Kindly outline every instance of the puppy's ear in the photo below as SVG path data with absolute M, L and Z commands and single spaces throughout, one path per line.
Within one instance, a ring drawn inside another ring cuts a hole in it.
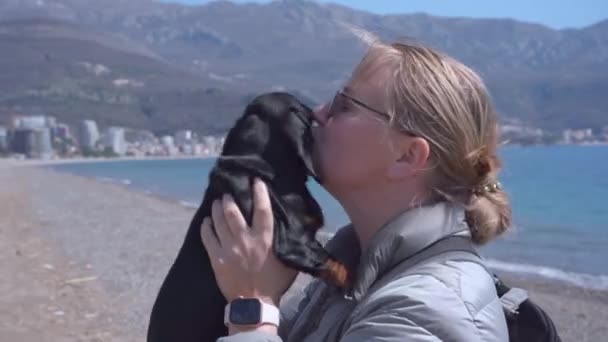
M 274 171 L 268 163 L 262 159 L 256 156 L 221 156 L 217 158 L 217 164 L 219 168 L 227 170 L 239 171 L 240 170 L 247 170 L 251 174 L 261 178 L 265 181 L 272 181 L 274 177 Z
M 299 156 L 308 170 L 308 174 L 314 177 L 317 177 L 314 167 L 312 156 L 312 151 L 313 143 L 311 134 L 309 133 L 303 135 L 302 139 L 299 139 L 295 142 Z
M 313 141 L 310 123 L 307 122 L 306 114 L 291 113 L 286 123 L 285 131 L 287 136 L 299 157 L 302 161 L 307 170 L 308 174 L 316 178 L 317 177 L 312 159 Z

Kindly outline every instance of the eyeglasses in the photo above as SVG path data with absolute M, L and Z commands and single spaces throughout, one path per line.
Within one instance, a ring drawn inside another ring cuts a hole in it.
M 387 122 L 391 122 L 392 117 L 387 113 L 383 111 L 376 109 L 362 101 L 350 95 L 344 91 L 341 90 L 337 91 L 328 108 L 328 117 L 334 117 L 335 115 L 348 110 L 347 106 L 343 101 L 345 99 L 349 100 L 359 106 L 379 116 L 382 120 Z M 399 131 L 410 136 L 418 138 L 419 134 L 401 127 Z
M 343 101 L 343 99 L 349 100 L 357 105 L 362 107 L 378 115 L 387 122 L 391 120 L 391 116 L 387 113 L 376 109 L 368 105 L 364 102 L 340 90 L 336 92 L 336 93 L 329 106 L 328 113 L 330 117 L 334 116 L 334 115 L 346 110 L 346 106 Z

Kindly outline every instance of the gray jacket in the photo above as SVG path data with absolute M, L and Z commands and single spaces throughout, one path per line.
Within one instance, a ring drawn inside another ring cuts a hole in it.
M 328 249 L 356 270 L 357 274 L 352 292 L 345 294 L 319 281 L 313 281 L 302 296 L 298 306 L 290 302 L 281 308 L 282 317 L 279 336 L 256 332 L 242 333 L 219 339 L 220 342 L 248 342 L 377 341 L 508 341 L 508 333 L 502 305 L 497 296 L 491 275 L 479 263 L 453 258 L 430 258 L 412 265 L 404 261 L 440 239 L 453 235 L 471 236 L 464 220 L 464 209 L 458 205 L 442 202 L 433 205 L 417 208 L 404 212 L 389 223 L 376 234 L 365 252 L 361 255 L 353 228 L 347 226 L 340 230 L 328 245 Z

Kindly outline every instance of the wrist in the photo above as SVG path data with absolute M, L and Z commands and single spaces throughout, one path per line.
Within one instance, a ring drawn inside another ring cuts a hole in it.
M 280 321 L 280 313 L 277 301 L 270 297 L 261 297 L 240 297 L 230 301 L 226 306 L 224 312 L 224 323 L 229 329 L 231 335 L 239 332 L 262 331 L 276 335 Z
M 278 335 L 278 327 L 274 325 L 270 324 L 264 324 L 257 326 L 242 326 L 230 324 L 228 325 L 229 331 L 229 335 L 232 335 L 243 332 L 263 332 L 275 335 Z
M 251 295 L 240 295 L 229 298 L 227 298 L 227 302 L 229 303 L 237 299 L 246 298 L 258 299 L 263 302 L 267 304 L 272 305 L 278 308 L 280 304 L 280 297 L 268 296 L 259 295 L 253 294 L 249 294 Z

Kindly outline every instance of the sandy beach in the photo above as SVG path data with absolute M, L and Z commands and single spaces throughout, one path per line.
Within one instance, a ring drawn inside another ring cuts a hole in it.
M 173 202 L 135 192 L 119 185 L 109 184 L 36 167 L 39 163 L 0 160 L 0 269 L 3 276 L 0 282 L 0 341 L 144 341 L 149 314 L 158 289 L 181 244 L 193 211 Z M 588 290 L 560 283 L 530 279 L 503 274 L 509 284 L 528 289 L 532 298 L 543 306 L 553 317 L 564 341 L 606 341 L 608 334 L 608 292 Z

